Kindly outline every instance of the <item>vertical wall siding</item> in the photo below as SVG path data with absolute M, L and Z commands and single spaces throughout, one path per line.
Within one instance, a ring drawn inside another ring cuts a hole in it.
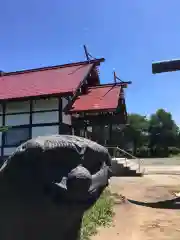
M 58 98 L 53 98 L 33 100 L 15 102 L 8 102 L 5 104 L 0 104 L 0 126 L 10 126 L 13 128 L 29 128 L 29 138 L 38 136 L 56 134 L 62 133 L 66 132 L 66 126 L 71 125 L 71 116 L 65 115 L 62 111 L 63 107 L 65 107 L 68 101 L 65 97 L 60 98 L 56 97 Z M 1 150 L 0 152 L 0 156 L 7 156 L 11 154 L 16 148 L 16 146 L 4 146 L 5 140 L 5 133 L 0 133 L 0 146 Z M 62 123 L 66 124 L 64 127 Z

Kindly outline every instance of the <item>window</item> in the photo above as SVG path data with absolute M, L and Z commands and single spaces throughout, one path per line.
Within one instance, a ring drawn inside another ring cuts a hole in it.
M 17 146 L 26 141 L 30 138 L 30 134 L 28 133 L 30 133 L 29 128 L 12 128 L 10 129 L 6 132 L 4 134 L 5 138 L 4 136 L 5 142 L 5 146 Z

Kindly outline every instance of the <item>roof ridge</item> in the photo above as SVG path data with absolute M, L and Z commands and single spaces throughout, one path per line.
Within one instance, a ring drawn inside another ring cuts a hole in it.
M 24 70 L 17 71 L 11 72 L 5 72 L 1 71 L 3 72 L 2 76 L 16 75 L 19 74 L 34 72 L 40 71 L 51 70 L 55 69 L 68 67 L 81 65 L 94 64 L 98 64 L 96 65 L 100 64 L 100 63 L 105 61 L 105 59 L 103 58 L 98 58 L 100 59 L 95 59 L 88 61 L 83 61 L 71 63 L 64 64 L 51 66 L 45 67 L 36 68 Z

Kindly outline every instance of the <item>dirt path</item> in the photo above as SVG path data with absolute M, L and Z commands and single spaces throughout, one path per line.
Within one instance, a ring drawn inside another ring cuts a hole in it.
M 110 185 L 111 192 L 116 196 L 115 213 L 116 213 L 113 224 L 110 228 L 100 229 L 98 234 L 91 239 L 94 240 L 114 240 L 118 239 L 129 240 L 149 240 L 153 239 L 162 240 L 170 240 L 168 239 L 179 240 L 180 238 L 180 209 L 167 209 L 153 208 L 145 206 L 140 206 L 126 201 L 122 204 L 119 196 L 120 194 L 124 195 L 128 199 L 145 202 L 156 202 L 165 200 L 169 200 L 173 198 L 172 192 L 180 189 L 180 176 L 174 176 L 156 175 L 152 176 L 148 175 L 141 178 L 113 178 Z

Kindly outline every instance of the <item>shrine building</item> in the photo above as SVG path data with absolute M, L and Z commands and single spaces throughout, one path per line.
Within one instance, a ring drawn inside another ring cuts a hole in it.
M 81 136 L 87 137 L 102 144 L 111 144 L 112 128 L 118 124 L 122 125 L 126 123 L 127 116 L 124 92 L 124 88 L 126 88 L 126 84 L 119 82 L 112 82 L 108 84 L 101 84 L 99 73 L 99 67 L 106 59 L 97 59 L 55 66 L 12 72 L 0 72 L 0 126 L 8 126 L 8 130 L 0 133 L 0 155 L 2 160 L 12 153 L 18 145 L 31 138 L 44 135 L 59 134 L 75 134 Z

